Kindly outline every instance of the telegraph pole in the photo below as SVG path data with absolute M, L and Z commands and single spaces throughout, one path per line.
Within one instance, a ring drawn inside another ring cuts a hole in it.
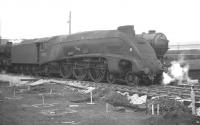
M 69 36 L 71 33 L 71 10 L 69 13 L 69 21 L 68 19 L 69 27 Z
M 0 21 L 0 46 L 2 44 L 1 35 L 2 24 L 1 23 L 1 18 Z

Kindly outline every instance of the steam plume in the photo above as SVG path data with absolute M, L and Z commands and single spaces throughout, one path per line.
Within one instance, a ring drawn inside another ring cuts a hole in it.
M 171 63 L 171 67 L 168 68 L 168 71 L 163 73 L 163 82 L 161 82 L 165 85 L 170 84 L 172 82 L 177 82 L 178 84 L 182 84 L 184 82 L 190 81 L 190 79 L 188 75 L 189 67 L 189 65 L 184 61 L 184 57 L 182 54 L 180 59 L 176 61 L 172 61 Z

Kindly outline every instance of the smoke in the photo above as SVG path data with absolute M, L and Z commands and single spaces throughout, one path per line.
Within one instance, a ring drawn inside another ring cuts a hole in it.
M 190 79 L 188 75 L 189 67 L 189 65 L 184 61 L 184 57 L 182 54 L 180 59 L 176 61 L 172 61 L 171 64 L 171 66 L 169 67 L 167 72 L 163 72 L 163 79 L 162 83 L 165 85 L 172 83 L 170 82 L 175 82 L 179 84 L 183 84 L 181 83 L 190 81 Z
M 167 73 L 163 72 L 163 79 L 162 83 L 165 85 L 169 84 L 170 83 L 175 80 L 175 79 L 168 75 Z

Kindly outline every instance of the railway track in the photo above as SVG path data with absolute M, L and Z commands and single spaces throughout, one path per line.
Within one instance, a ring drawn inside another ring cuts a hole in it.
M 142 95 L 146 95 L 149 97 L 160 96 L 164 95 L 168 96 L 177 97 L 175 96 L 181 97 L 181 98 L 186 100 L 190 100 L 191 96 L 191 86 L 186 84 L 182 85 L 175 85 L 177 86 L 171 85 L 161 85 L 143 86 L 130 86 L 117 84 L 99 83 L 92 82 L 88 81 L 84 81 L 68 80 L 60 78 L 56 78 L 56 80 L 60 81 L 64 81 L 66 82 L 65 84 L 72 82 L 75 84 L 77 83 L 79 86 L 80 84 L 83 86 L 89 86 L 97 88 L 109 88 L 115 91 L 126 92 L 133 94 L 133 93 L 137 93 Z M 199 101 L 200 103 L 200 85 L 194 85 L 194 89 L 196 101 Z
M 87 87 L 104 88 L 109 88 L 115 91 L 126 92 L 130 93 L 131 94 L 136 93 L 142 95 L 147 95 L 148 97 L 161 96 L 163 95 L 175 97 L 177 96 L 183 98 L 181 99 L 190 100 L 191 86 L 186 84 L 182 85 L 160 85 L 142 86 L 130 86 L 117 84 L 101 83 L 97 83 L 89 81 L 80 81 L 68 79 L 65 79 L 56 77 L 48 77 L 34 76 L 34 78 L 38 79 L 42 79 L 49 80 L 52 82 L 56 83 L 60 83 L 68 85 L 68 84 L 73 83 L 75 87 L 76 85 L 79 86 Z M 200 84 L 194 86 L 194 89 L 196 101 L 200 102 Z

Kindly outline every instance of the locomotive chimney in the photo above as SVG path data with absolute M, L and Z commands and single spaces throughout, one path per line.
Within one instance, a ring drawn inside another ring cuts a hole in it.
M 149 30 L 149 34 L 153 34 L 157 32 L 154 30 Z
M 124 26 L 120 26 L 116 29 L 119 30 L 121 32 L 125 33 L 126 34 L 130 37 L 135 37 L 135 33 L 134 26 L 132 25 L 128 25 Z

